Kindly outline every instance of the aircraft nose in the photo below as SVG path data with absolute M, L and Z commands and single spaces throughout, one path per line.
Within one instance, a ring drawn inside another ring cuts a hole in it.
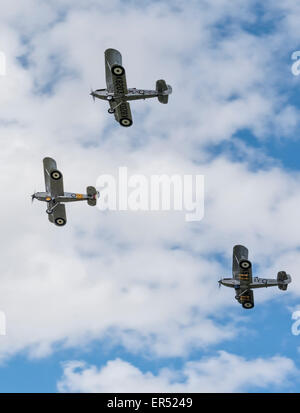
M 95 101 L 95 95 L 93 91 L 91 91 L 90 96 L 92 96 L 94 103 Z
M 91 97 L 92 95 L 94 102 L 95 100 L 95 95 L 93 90 L 91 88 L 90 95 Z

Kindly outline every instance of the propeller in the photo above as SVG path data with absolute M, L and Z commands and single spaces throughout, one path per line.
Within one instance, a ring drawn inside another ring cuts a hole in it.
M 36 198 L 35 193 L 35 191 L 31 196 L 31 202 L 32 204 L 35 198 Z
M 93 98 L 94 103 L 95 102 L 95 98 L 93 89 L 91 87 L 90 92 L 90 94 Z
M 220 289 L 222 285 L 221 280 L 218 281 L 219 285 L 219 289 Z

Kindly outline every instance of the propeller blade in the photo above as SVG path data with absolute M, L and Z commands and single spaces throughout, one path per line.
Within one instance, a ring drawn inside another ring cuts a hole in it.
M 91 87 L 90 91 L 91 89 L 90 94 L 92 97 L 94 102 L 95 102 L 95 98 L 93 89 Z
M 31 196 L 31 203 L 33 203 L 33 202 L 36 197 L 35 195 L 36 191 L 34 189 L 34 192 Z

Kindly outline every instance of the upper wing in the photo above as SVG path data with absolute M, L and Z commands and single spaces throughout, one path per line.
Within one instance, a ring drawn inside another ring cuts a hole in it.
M 55 197 L 60 195 L 63 196 L 64 194 L 63 181 L 63 177 L 61 173 L 57 169 L 56 161 L 51 158 L 47 157 L 43 159 L 45 183 L 46 191 Z M 54 176 L 57 176 L 57 180 L 53 178 L 53 172 L 56 172 L 57 170 L 58 174 L 54 174 Z
M 53 213 L 48 215 L 49 217 L 49 221 L 53 223 L 58 226 L 62 226 L 66 224 L 67 220 L 66 218 L 66 214 L 65 205 L 60 203 L 54 208 Z
M 115 49 L 110 48 L 105 51 L 105 64 L 106 80 L 107 88 L 109 92 L 113 92 L 113 87 L 114 89 L 113 82 L 112 72 L 111 70 L 113 65 L 118 65 L 122 66 L 122 57 L 120 53 L 120 52 Z
M 251 284 L 253 280 L 252 277 L 252 270 L 251 265 L 250 267 L 246 269 L 240 268 L 238 276 L 234 278 L 240 279 L 239 280 L 241 285 L 246 284 Z
M 242 259 L 248 260 L 248 249 L 245 247 L 241 245 L 235 245 L 233 249 L 233 255 L 232 270 L 233 278 L 238 279 L 241 269 L 239 263 Z
M 112 69 L 112 78 L 113 90 L 115 98 L 118 98 L 118 96 L 122 96 L 126 94 L 128 94 L 128 90 L 127 85 L 126 76 L 124 68 L 121 69 L 123 69 L 123 73 L 121 74 L 114 74 L 114 66 Z
M 131 126 L 133 122 L 132 120 L 132 116 L 130 106 L 128 102 L 122 102 L 115 110 L 115 118 L 122 126 L 127 127 Z M 112 103 L 110 101 L 110 105 L 112 109 L 114 107 Z

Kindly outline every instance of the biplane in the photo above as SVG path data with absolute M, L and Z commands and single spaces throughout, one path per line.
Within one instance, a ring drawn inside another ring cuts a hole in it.
M 90 93 L 92 97 L 108 101 L 110 106 L 108 110 L 109 114 L 114 114 L 116 121 L 125 127 L 131 126 L 133 122 L 129 101 L 153 98 L 157 97 L 160 103 L 167 104 L 169 95 L 172 93 L 172 89 L 163 79 L 156 81 L 156 90 L 148 90 L 132 88 L 127 88 L 126 75 L 124 67 L 122 65 L 122 58 L 121 53 L 117 50 L 109 48 L 105 52 L 105 62 L 106 84 L 106 89 L 98 89 Z
M 66 211 L 64 203 L 80 201 L 87 201 L 88 205 L 92 206 L 96 205 L 99 194 L 93 186 L 88 186 L 86 194 L 64 192 L 63 179 L 62 173 L 57 169 L 57 165 L 55 160 L 49 157 L 43 159 L 45 186 L 46 192 L 35 192 L 32 196 L 32 201 L 36 199 L 47 203 L 46 213 L 48 213 L 49 221 L 60 227 L 65 225 L 67 221 L 66 216 Z
M 252 265 L 248 258 L 248 249 L 241 245 L 235 245 L 233 251 L 232 278 L 223 278 L 217 282 L 219 282 L 219 286 L 223 285 L 235 289 L 235 299 L 246 309 L 250 309 L 254 307 L 254 295 L 252 289 L 276 286 L 281 290 L 287 290 L 288 284 L 291 283 L 291 276 L 284 271 L 278 272 L 277 279 L 271 279 L 255 277 L 252 277 Z

